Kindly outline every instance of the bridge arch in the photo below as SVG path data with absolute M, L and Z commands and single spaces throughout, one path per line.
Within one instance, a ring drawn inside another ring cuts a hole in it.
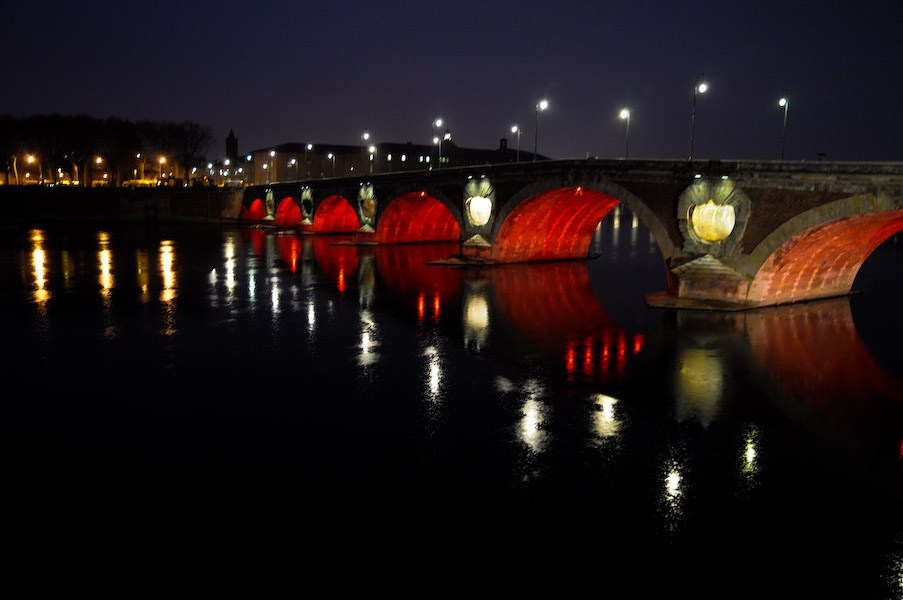
M 382 243 L 435 242 L 458 242 L 461 237 L 460 217 L 455 217 L 447 202 L 444 202 L 425 190 L 403 193 L 395 197 L 383 207 L 377 219 L 376 241 Z
M 312 231 L 318 233 L 352 233 L 357 231 L 361 225 L 357 213 L 347 199 L 340 195 L 330 195 L 325 198 L 316 206 L 312 220 Z
M 662 222 L 643 201 L 632 193 L 606 179 L 586 178 L 551 178 L 529 184 L 516 193 L 500 208 L 493 224 L 493 237 L 492 259 L 504 262 L 518 262 L 554 259 L 585 258 L 596 226 L 618 203 L 627 206 L 650 231 L 655 239 L 666 261 L 673 255 L 675 245 Z
M 296 227 L 300 225 L 302 219 L 300 207 L 291 196 L 287 196 L 278 202 L 275 218 L 275 225 L 278 227 Z
M 789 220 L 765 238 L 751 253 L 744 271 L 753 274 L 747 297 L 749 303 L 760 305 L 780 304 L 850 294 L 856 276 L 862 264 L 880 244 L 903 229 L 903 206 L 886 195 L 863 195 L 850 197 L 814 208 Z
M 260 197 L 253 197 L 255 198 L 246 199 L 242 204 L 240 219 L 241 221 L 250 222 L 256 222 L 264 220 L 267 214 L 263 199 Z

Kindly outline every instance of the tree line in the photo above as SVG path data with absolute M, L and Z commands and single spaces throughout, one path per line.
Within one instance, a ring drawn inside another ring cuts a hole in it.
M 104 119 L 81 115 L 68 116 L 53 114 L 19 118 L 8 115 L 0 115 L 0 159 L 6 170 L 8 184 L 21 184 L 20 174 L 25 162 L 32 158 L 29 166 L 36 163 L 41 181 L 55 181 L 58 172 L 63 172 L 82 185 L 91 185 L 86 179 L 90 163 L 100 157 L 113 178 L 112 185 L 121 185 L 123 171 L 132 168 L 143 173 L 145 165 L 160 166 L 159 157 L 163 157 L 187 174 L 193 165 L 205 162 L 204 157 L 215 141 L 210 127 L 191 122 L 160 122 L 145 120 L 134 122 L 114 117 Z

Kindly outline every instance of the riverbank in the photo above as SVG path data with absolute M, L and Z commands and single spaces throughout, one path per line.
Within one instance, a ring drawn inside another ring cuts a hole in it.
M 27 221 L 37 219 L 58 221 L 177 222 L 217 223 L 235 222 L 239 218 L 243 188 L 224 188 L 84 188 L 24 186 L 0 186 L 0 205 L 3 222 Z

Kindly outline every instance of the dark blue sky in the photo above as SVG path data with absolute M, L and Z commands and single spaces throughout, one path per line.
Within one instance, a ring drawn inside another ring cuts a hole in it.
M 532 150 L 536 98 L 545 94 L 551 107 L 539 117 L 539 152 L 556 158 L 624 155 L 625 131 L 617 111 L 626 104 L 631 110 L 630 155 L 643 158 L 685 158 L 689 152 L 693 89 L 697 75 L 704 72 L 711 89 L 697 103 L 695 158 L 779 158 L 783 112 L 776 102 L 785 88 L 790 100 L 786 148 L 787 160 L 815 160 L 821 151 L 831 160 L 903 160 L 903 42 L 900 38 L 903 4 L 900 0 L 847 2 L 739 1 L 702 2 L 504 1 L 411 2 L 163 1 L 150 3 L 119 0 L 76 2 L 48 0 L 37 3 L 7 3 L 0 29 L 5 74 L 0 89 L 0 112 L 21 116 L 42 112 L 174 121 L 190 120 L 212 126 L 218 144 L 210 153 L 224 153 L 224 138 L 233 127 L 242 152 L 293 140 L 356 144 L 365 129 L 378 141 L 429 143 L 433 118 L 442 116 L 460 147 L 496 147 L 514 123 L 522 125 L 521 149 Z

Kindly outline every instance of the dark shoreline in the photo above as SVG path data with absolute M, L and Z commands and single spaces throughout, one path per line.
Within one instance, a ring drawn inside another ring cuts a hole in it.
M 115 221 L 120 222 L 171 222 L 230 223 L 238 221 L 243 192 L 242 188 L 97 188 L 18 186 L 0 186 L 1 221 L 5 223 L 37 220 L 80 222 Z

